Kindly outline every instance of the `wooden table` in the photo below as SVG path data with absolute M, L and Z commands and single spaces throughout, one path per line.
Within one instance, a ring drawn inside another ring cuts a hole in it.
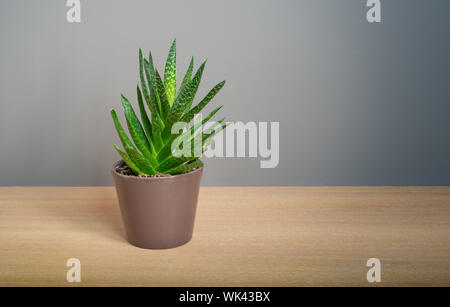
M 134 247 L 127 243 L 114 189 L 110 187 L 0 187 L 0 286 L 54 286 L 263 286 L 350 285 L 355 286 L 390 285 L 450 285 L 450 187 L 202 187 L 201 191 L 193 240 L 185 246 L 168 250 L 145 250 Z M 378 258 L 381 262 L 381 283 L 368 283 L 366 278 L 368 258 Z M 81 262 L 81 283 L 68 283 L 66 260 L 77 257 Z

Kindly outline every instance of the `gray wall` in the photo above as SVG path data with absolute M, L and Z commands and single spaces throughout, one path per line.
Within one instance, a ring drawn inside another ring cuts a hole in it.
M 123 92 L 135 101 L 135 87 L 138 79 L 137 50 L 151 48 L 159 68 L 163 66 L 171 40 L 177 38 L 179 67 L 182 75 L 192 54 L 199 61 L 207 57 L 208 64 L 200 92 L 201 96 L 218 81 L 226 79 L 228 84 L 215 100 L 214 105 L 224 104 L 223 115 L 233 121 L 280 121 L 280 163 L 276 169 L 259 169 L 259 158 L 208 159 L 204 185 L 450 185 L 450 102 L 449 98 L 450 48 L 450 0 L 418 1 L 408 0 L 382 1 L 382 24 L 369 24 L 365 18 L 366 10 L 365 1 L 322 0 L 254 1 L 140 1 L 82 0 L 82 23 L 67 24 L 65 0 L 38 1 L 2 0 L 0 6 L 0 185 L 111 185 L 110 166 L 118 157 L 111 144 L 118 141 L 108 112 L 111 107 L 121 110 L 119 93 Z

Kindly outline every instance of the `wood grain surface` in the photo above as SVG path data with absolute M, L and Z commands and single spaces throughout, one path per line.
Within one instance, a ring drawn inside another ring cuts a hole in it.
M 114 189 L 109 187 L 0 187 L 0 286 L 274 286 L 380 286 L 409 285 L 450 286 L 450 187 L 201 187 L 193 240 L 184 246 L 168 250 L 146 250 L 137 248 L 127 243 Z M 381 262 L 381 283 L 368 283 L 366 278 L 368 258 L 379 258 Z M 81 283 L 68 283 L 66 261 L 70 258 L 78 258 L 81 262 Z

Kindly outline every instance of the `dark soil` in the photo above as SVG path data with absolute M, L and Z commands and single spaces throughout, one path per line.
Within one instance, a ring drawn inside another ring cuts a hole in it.
M 120 174 L 128 176 L 141 177 L 169 177 L 172 175 L 167 174 L 157 173 L 153 176 L 143 175 L 138 175 L 133 172 L 126 164 L 122 162 L 121 164 L 116 167 L 116 171 Z

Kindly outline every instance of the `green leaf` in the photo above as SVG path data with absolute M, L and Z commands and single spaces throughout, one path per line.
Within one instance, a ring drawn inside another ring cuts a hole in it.
M 110 110 L 117 131 L 120 139 L 125 150 L 132 162 L 137 165 L 139 169 L 151 175 L 151 168 L 149 168 L 144 160 L 146 160 L 145 157 L 140 154 L 136 149 L 133 144 L 128 137 L 125 131 L 119 121 L 116 113 L 114 109 Z
M 164 85 L 159 73 L 158 70 L 155 70 L 156 80 L 157 87 L 159 96 L 160 97 L 162 118 L 166 118 L 168 114 L 170 109 L 170 105 L 166 95 Z
M 156 158 L 158 162 L 159 161 L 162 161 L 168 157 L 171 154 L 172 150 L 172 144 L 175 139 L 183 133 L 181 132 L 177 133 L 175 133 L 170 135 L 170 137 L 167 141 L 162 147 L 159 151 Z M 187 133 L 188 131 L 184 132 Z
M 122 126 L 119 121 L 116 113 L 114 109 L 113 108 L 110 112 L 112 117 L 118 134 L 122 144 L 127 153 L 130 153 L 127 151 L 131 148 L 134 148 L 134 146 L 132 142 L 131 142 Z
M 141 151 L 145 158 L 149 160 L 156 165 L 156 159 L 152 156 L 151 152 L 151 148 L 147 138 L 141 125 L 132 107 L 127 98 L 123 95 L 121 95 L 122 103 L 124 110 L 125 116 L 127 121 L 128 129 L 135 144 L 137 148 Z
M 145 82 L 144 73 L 144 63 L 145 59 L 143 58 L 142 51 L 143 50 L 139 49 L 139 63 L 140 67 L 139 68 L 140 78 L 143 94 L 147 104 L 149 107 L 151 111 L 152 109 L 150 108 L 151 102 L 151 101 L 149 89 L 147 86 L 147 83 Z
M 166 171 L 165 173 L 173 175 L 184 173 L 196 168 L 203 167 L 204 165 L 205 164 L 201 161 L 199 160 L 191 163 L 187 164 L 180 165 L 176 167 Z
M 194 63 L 194 59 L 195 58 L 191 57 L 191 60 L 188 68 L 182 82 L 178 91 L 177 96 L 178 96 L 181 90 L 191 79 Z
M 153 143 L 155 148 L 155 152 L 158 152 L 162 146 L 163 144 L 161 136 L 161 131 L 160 122 L 159 124 L 160 119 L 157 118 L 152 116 L 152 123 L 153 121 L 152 127 Z
M 176 38 L 172 43 L 166 63 L 164 75 L 164 82 L 165 90 L 169 104 L 171 107 L 175 99 L 176 93 L 177 80 L 176 61 Z
M 183 142 L 188 139 L 192 138 L 192 137 L 199 127 L 203 125 L 217 113 L 223 106 L 219 106 L 210 113 L 206 118 L 201 121 L 203 122 L 194 123 L 190 129 L 184 132 L 182 136 L 179 138 L 180 142 Z M 156 159 L 159 161 L 163 161 L 167 156 L 171 154 L 172 150 L 172 145 L 173 141 L 182 133 L 177 133 L 179 134 L 172 134 L 170 139 L 169 140 L 162 148 L 158 153 Z
M 192 80 L 193 81 L 192 86 L 191 97 L 190 95 L 188 103 L 185 107 L 185 110 L 182 112 L 185 113 L 190 109 L 198 89 L 202 76 L 205 67 L 206 61 L 207 60 L 205 60 L 197 71 Z
M 152 121 L 152 128 L 153 144 L 158 151 L 162 145 L 161 132 L 161 122 L 163 122 L 160 116 L 159 109 L 157 102 L 157 97 L 159 97 L 156 88 L 156 79 L 153 71 L 152 74 L 151 64 L 144 58 L 144 68 L 146 75 L 147 79 L 149 80 L 149 84 L 152 88 L 151 94 L 151 98 L 148 104 L 151 113 Z
M 149 60 L 144 60 L 144 68 L 146 72 L 148 83 L 149 81 L 149 87 L 156 100 L 157 109 L 159 114 L 158 114 L 161 118 L 162 113 L 161 112 L 162 108 L 161 105 L 160 96 L 158 91 L 156 78 L 154 65 L 151 52 L 149 52 Z
M 135 149 L 134 148 L 129 150 L 129 155 L 136 164 L 145 174 L 149 175 L 153 175 L 156 173 L 153 167 L 148 159 L 147 159 Z
M 161 134 L 161 128 L 159 124 L 161 121 L 156 99 L 156 93 L 155 89 L 150 92 L 151 84 L 151 79 L 150 66 L 148 61 L 144 57 L 143 59 L 142 51 L 140 48 L 139 52 L 140 72 L 140 78 L 143 92 L 146 103 L 149 108 L 151 113 L 152 123 L 152 131 L 151 136 L 152 140 L 150 145 L 159 149 L 162 145 Z M 147 78 L 148 83 L 145 82 L 144 71 Z
M 215 131 L 216 127 L 223 123 L 223 122 L 225 119 L 226 118 L 221 118 L 219 121 L 215 122 L 209 127 L 208 128 L 203 130 L 203 134 L 210 134 Z
M 212 130 L 213 130 L 212 132 L 205 135 L 203 135 L 202 145 L 203 147 L 203 151 L 206 151 L 207 147 L 213 143 L 214 141 L 214 136 L 216 135 L 223 130 L 230 124 L 228 123 L 224 123 L 226 124 L 223 124 L 217 129 L 215 129 L 215 126 L 210 128 Z M 221 120 L 216 123 L 222 124 L 221 123 L 224 121 L 222 120 Z
M 155 150 L 153 146 L 152 135 L 152 130 L 151 123 L 149 119 L 144 105 L 140 88 L 137 85 L 137 95 L 140 112 L 142 122 L 150 145 L 151 151 L 153 154 Z
M 209 128 L 212 132 L 208 133 L 203 133 L 202 136 L 196 136 L 193 138 L 191 140 L 190 148 L 184 148 L 178 152 L 174 153 L 169 157 L 165 159 L 162 163 L 160 163 L 159 167 L 164 167 L 169 164 L 179 162 L 185 160 L 183 163 L 187 161 L 192 161 L 198 159 L 206 151 L 208 146 L 214 141 L 214 136 L 224 129 L 228 124 L 227 123 L 215 130 L 215 126 L 222 123 L 224 119 L 222 119 L 213 125 L 214 127 Z M 199 153 L 196 153 L 195 150 L 197 146 L 201 146 L 198 148 L 201 149 Z
M 113 145 L 117 151 L 124 161 L 130 168 L 135 174 L 142 175 L 145 173 L 141 170 L 139 168 L 131 159 L 125 152 L 121 151 L 119 147 L 115 144 L 113 144 Z
M 204 130 L 208 133 L 203 133 L 201 138 L 194 138 L 191 140 L 191 144 L 190 148 L 187 148 L 191 151 L 186 150 L 179 153 L 177 154 L 179 155 L 186 156 L 190 156 L 198 158 L 205 152 L 207 148 L 214 140 L 214 136 L 224 129 L 226 128 L 226 126 L 230 123 L 226 123 L 222 125 L 218 128 L 216 129 L 217 125 L 220 125 L 223 121 L 225 119 L 222 119 L 217 122 L 211 127 L 206 130 Z M 196 146 L 201 146 L 202 148 L 201 153 L 200 155 L 196 155 L 194 149 L 195 151 Z
M 198 158 L 192 157 L 186 157 L 182 156 L 178 157 L 173 156 L 169 156 L 169 157 L 160 163 L 156 169 L 159 172 L 163 173 L 166 171 L 176 167 L 186 162 L 188 162 L 196 160 Z
M 200 113 L 200 112 L 213 98 L 220 90 L 225 84 L 225 80 L 219 83 L 212 89 L 208 93 L 199 103 L 185 114 L 183 116 L 181 120 L 181 121 L 186 122 L 190 122 L 195 115 L 195 114 Z
M 169 112 L 166 122 L 166 127 L 163 133 L 163 140 L 167 140 L 170 137 L 172 125 L 180 119 L 184 111 L 193 99 L 198 88 L 205 65 L 205 61 L 200 67 L 197 72 L 193 79 L 186 84 L 181 91 L 179 95 L 176 99 Z

